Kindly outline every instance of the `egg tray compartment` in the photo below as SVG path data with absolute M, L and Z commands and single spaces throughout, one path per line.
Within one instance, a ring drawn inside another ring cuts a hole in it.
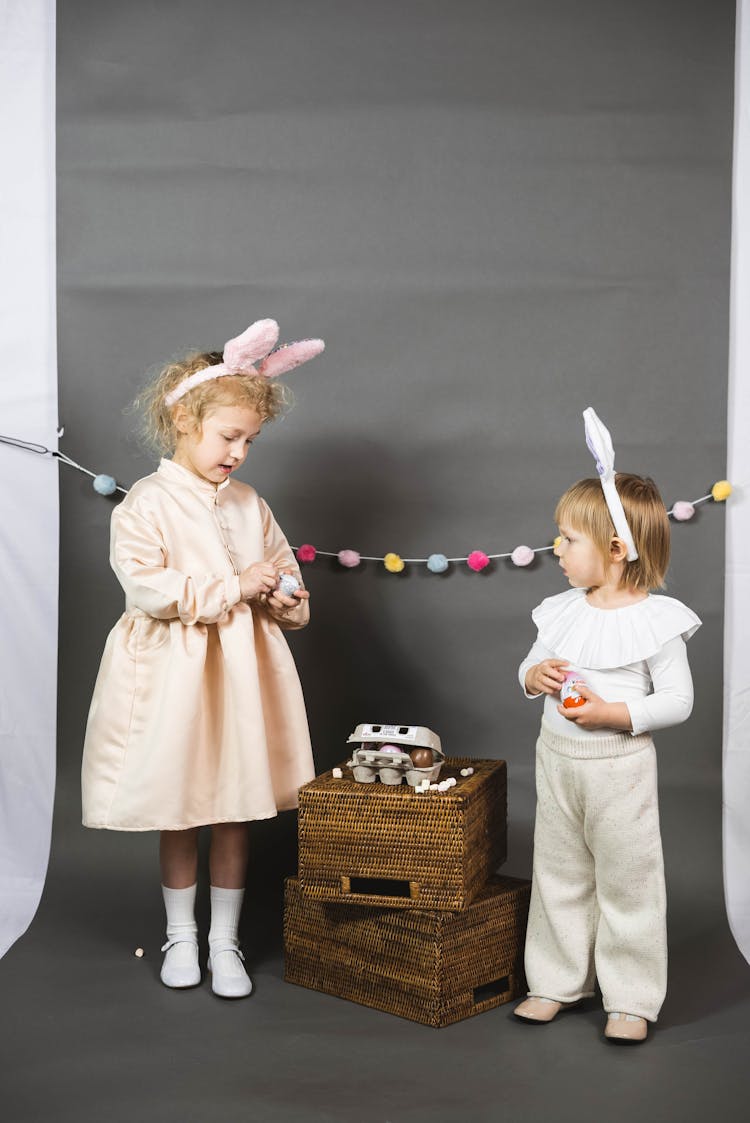
M 431 749 L 435 763 L 431 768 L 416 768 L 413 763 L 410 754 L 405 752 L 387 752 L 363 745 L 354 751 L 348 765 L 356 782 L 369 784 L 379 779 L 381 783 L 394 786 L 400 785 L 404 779 L 410 787 L 415 787 L 426 779 L 430 782 L 437 781 L 445 759 L 441 750 Z

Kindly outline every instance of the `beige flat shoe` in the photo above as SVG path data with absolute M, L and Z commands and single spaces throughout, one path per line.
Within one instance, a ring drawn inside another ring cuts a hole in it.
M 614 1012 L 608 1015 L 608 1019 L 605 1027 L 604 1034 L 607 1039 L 619 1042 L 634 1044 L 642 1042 L 647 1038 L 648 1026 L 647 1020 L 639 1016 L 624 1013 Z
M 579 1004 L 577 1002 L 569 1003 L 564 1003 L 554 1000 L 537 996 L 530 996 L 513 1009 L 514 1014 L 527 1021 L 537 1023 L 547 1023 L 552 1021 L 561 1010 L 569 1009 Z

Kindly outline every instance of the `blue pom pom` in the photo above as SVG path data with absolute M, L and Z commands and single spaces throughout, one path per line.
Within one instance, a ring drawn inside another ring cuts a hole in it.
M 108 474 L 99 474 L 93 480 L 93 486 L 95 491 L 99 494 L 104 496 L 108 496 L 112 494 L 116 491 L 117 485 L 116 480 Z
M 437 574 L 445 572 L 448 568 L 449 563 L 446 557 L 442 554 L 437 553 L 430 555 L 427 561 L 427 566 L 430 571 Z

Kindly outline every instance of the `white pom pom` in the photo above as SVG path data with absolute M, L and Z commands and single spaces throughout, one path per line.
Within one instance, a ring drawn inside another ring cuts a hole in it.
M 339 767 L 334 767 L 332 770 L 332 775 L 334 779 L 339 779 L 343 778 L 343 770 Z
M 515 548 L 511 554 L 511 560 L 516 567 L 523 567 L 529 565 L 534 560 L 535 554 L 532 549 L 525 545 L 522 545 Z
M 672 511 L 673 517 L 678 521 L 688 521 L 695 515 L 695 509 L 693 505 L 687 501 L 678 501 L 674 503 Z

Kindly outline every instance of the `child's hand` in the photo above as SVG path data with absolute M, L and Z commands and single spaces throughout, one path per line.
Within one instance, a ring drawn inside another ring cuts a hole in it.
M 246 600 L 251 600 L 272 592 L 277 584 L 278 574 L 275 566 L 270 563 L 261 562 L 250 565 L 240 575 L 240 586 L 242 598 Z
M 621 731 L 631 729 L 632 725 L 629 711 L 626 703 L 610 703 L 606 702 L 583 683 L 576 683 L 576 691 L 586 700 L 584 705 L 572 708 L 566 708 L 558 704 L 558 712 L 568 720 L 586 729 L 591 730 L 605 728 Z
M 307 590 L 300 586 L 290 597 L 281 592 L 280 588 L 275 588 L 268 597 L 267 604 L 270 608 L 274 608 L 278 611 L 282 611 L 286 608 L 295 607 L 302 600 L 309 599 L 310 594 Z M 281 570 L 278 574 L 287 573 L 292 573 L 292 570 Z
M 546 659 L 528 669 L 525 679 L 525 685 L 527 693 L 537 695 L 542 693 L 551 694 L 559 693 L 560 688 L 565 679 L 564 669 L 569 665 L 565 660 Z

